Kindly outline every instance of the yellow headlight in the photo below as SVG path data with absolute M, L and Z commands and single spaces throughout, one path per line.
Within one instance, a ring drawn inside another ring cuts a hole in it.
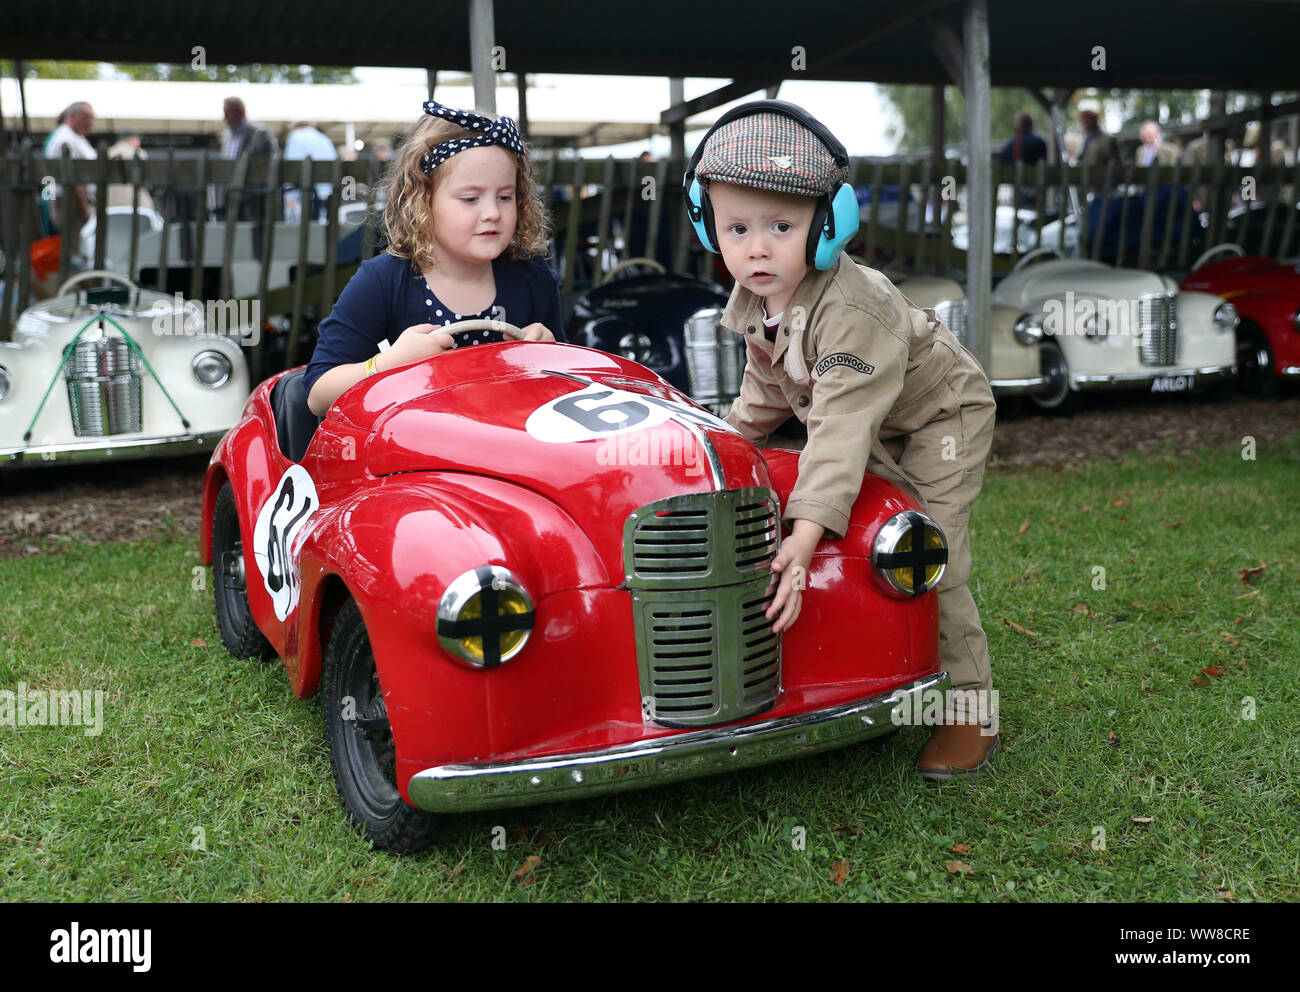
M 873 543 L 871 556 L 873 567 L 885 590 L 896 595 L 915 596 L 935 588 L 947 566 L 947 542 L 942 530 L 934 520 L 921 512 L 908 510 L 891 517 L 879 530 Z
M 464 573 L 448 585 L 439 605 L 437 631 L 440 643 L 447 652 L 475 668 L 489 668 L 511 659 L 523 648 L 531 633 L 534 618 L 532 601 L 527 592 L 507 569 L 495 565 L 481 567 Z

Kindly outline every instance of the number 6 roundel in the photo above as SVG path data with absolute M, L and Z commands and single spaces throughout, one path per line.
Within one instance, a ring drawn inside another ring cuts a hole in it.
M 272 599 L 277 618 L 282 621 L 297 607 L 301 582 L 297 556 L 307 521 L 320 505 L 313 480 L 300 465 L 292 465 L 285 473 L 259 513 L 254 529 L 252 555 L 267 591 Z
M 658 426 L 672 418 L 677 410 L 661 401 L 649 401 L 642 395 L 597 384 L 593 384 L 555 399 L 532 411 L 524 426 L 529 435 L 540 441 L 548 443 L 568 443 L 609 437 L 624 433 Z

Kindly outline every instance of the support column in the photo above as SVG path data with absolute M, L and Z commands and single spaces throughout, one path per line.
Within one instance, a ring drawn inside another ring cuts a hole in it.
M 517 101 L 517 125 L 521 134 L 526 141 L 529 136 L 529 124 L 527 106 L 527 78 L 525 73 L 516 71 Z
M 677 209 L 680 205 L 677 193 L 686 164 L 685 143 L 685 116 L 669 125 L 670 145 L 669 176 L 668 189 L 660 189 L 657 193 L 665 198 L 664 206 L 671 210 L 672 229 L 678 233 L 674 240 L 672 259 L 672 271 L 684 272 L 689 246 L 689 225 L 685 223 L 684 209 Z M 684 78 L 670 78 L 670 107 L 676 108 L 684 103 Z
M 946 120 L 945 108 L 945 86 L 936 84 L 931 86 L 931 175 L 935 178 L 932 193 L 932 204 L 931 211 L 934 223 L 938 224 L 942 223 L 942 178 L 945 174 L 946 166 L 944 137 Z
M 965 65 L 966 119 L 969 158 L 967 196 L 967 211 L 970 231 L 967 260 L 968 347 L 987 372 L 991 372 L 991 348 L 990 325 L 993 217 L 992 205 L 991 114 L 990 93 L 988 0 L 967 0 L 963 15 Z
M 492 114 L 496 114 L 495 85 L 495 71 L 492 65 L 492 50 L 495 45 L 493 0 L 470 0 L 469 18 L 471 61 L 475 104 L 477 108 Z

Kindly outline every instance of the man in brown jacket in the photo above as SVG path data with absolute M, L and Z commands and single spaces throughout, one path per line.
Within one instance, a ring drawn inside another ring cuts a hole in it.
M 808 439 L 784 517 L 793 527 L 772 567 L 782 577 L 768 615 L 778 617 L 774 630 L 789 628 L 800 612 L 802 586 L 816 545 L 823 536 L 842 537 L 867 468 L 909 489 L 945 531 L 949 544 L 948 567 L 938 586 L 941 660 L 952 681 L 952 721 L 935 728 L 917 763 L 922 776 L 942 778 L 981 772 L 1000 745 L 995 726 L 984 726 L 968 704 L 976 689 L 993 696 L 987 642 L 967 582 L 970 572 L 969 513 L 980 487 L 993 429 L 994 401 L 984 372 L 932 310 L 918 310 L 880 273 L 852 262 L 839 249 L 823 245 L 824 218 L 848 177 L 842 147 L 787 115 L 778 101 L 761 101 L 747 114 L 728 113 L 710 133 L 687 174 L 688 208 L 708 247 L 719 250 L 736 283 L 721 323 L 746 338 L 747 360 L 740 394 L 726 420 L 749 439 L 760 443 L 792 413 L 808 426 Z M 850 209 L 856 227 L 856 199 Z

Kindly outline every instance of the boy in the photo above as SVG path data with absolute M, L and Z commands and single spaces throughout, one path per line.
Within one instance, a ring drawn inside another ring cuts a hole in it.
M 746 339 L 747 359 L 741 391 L 726 420 L 752 442 L 761 442 L 792 413 L 807 425 L 808 439 L 784 517 L 793 527 L 771 567 L 781 578 L 768 617 L 779 615 L 773 630 L 787 629 L 798 617 L 805 577 L 819 539 L 843 536 L 867 467 L 919 495 L 950 544 L 947 569 L 938 586 L 941 660 L 952 681 L 955 721 L 935 728 L 917 763 L 923 777 L 943 779 L 982 772 L 1000 746 L 995 727 L 986 729 L 966 704 L 969 690 L 992 691 L 991 671 L 985 635 L 967 584 L 970 568 L 968 515 L 980 488 L 993 430 L 994 402 L 985 372 L 935 315 L 912 306 L 883 275 L 843 257 L 842 248 L 857 225 L 857 201 L 847 183 L 847 154 L 825 128 L 802 109 L 781 101 L 756 101 L 725 114 L 704 139 L 687 172 L 688 210 L 705 246 L 721 254 L 736 283 L 721 323 Z

